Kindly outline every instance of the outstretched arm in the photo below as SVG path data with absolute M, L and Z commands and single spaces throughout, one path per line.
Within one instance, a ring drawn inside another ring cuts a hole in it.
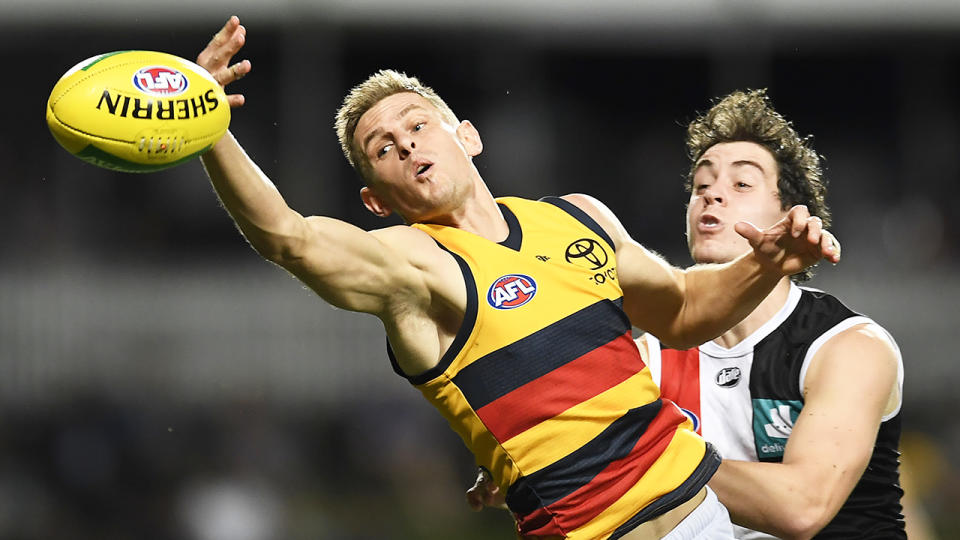
M 564 197 L 584 210 L 608 232 L 616 245 L 617 275 L 624 294 L 624 308 L 633 325 L 651 333 L 671 347 L 685 349 L 713 339 L 742 320 L 769 294 L 782 277 L 796 273 L 824 258 L 835 263 L 839 261 L 839 245 L 828 231 L 822 231 L 820 218 L 810 217 L 805 206 L 796 206 L 779 222 L 763 231 L 746 222 L 736 223 L 736 230 L 750 242 L 753 250 L 727 264 L 699 265 L 683 270 L 674 267 L 633 240 L 613 213 L 595 198 L 576 193 Z
M 787 539 L 806 539 L 812 537 L 833 519 L 861 477 L 870 459 L 882 417 L 893 412 L 899 404 L 898 357 L 881 329 L 873 325 L 859 325 L 841 333 L 829 340 L 813 358 L 805 382 L 803 409 L 787 440 L 782 463 L 762 463 L 724 460 L 709 483 L 728 510 L 735 523 Z
M 229 131 L 211 150 L 202 156 L 202 163 L 220 200 L 252 247 L 265 258 L 282 266 L 298 277 L 330 303 L 342 308 L 382 315 L 390 309 L 389 296 L 403 293 L 416 298 L 429 296 L 402 250 L 411 237 L 410 231 L 383 230 L 369 233 L 342 221 L 324 217 L 305 217 L 289 207 L 273 183 L 249 157 Z M 235 16 L 230 18 L 197 58 L 197 63 L 209 71 L 224 87 L 251 72 L 249 60 L 230 63 L 246 42 L 246 30 Z M 227 98 L 234 108 L 243 105 L 244 97 L 238 93 Z

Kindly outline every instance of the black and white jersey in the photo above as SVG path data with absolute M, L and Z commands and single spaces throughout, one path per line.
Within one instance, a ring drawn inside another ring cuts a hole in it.
M 805 376 L 813 358 L 824 343 L 847 328 L 874 321 L 852 311 L 831 295 L 792 284 L 787 301 L 777 314 L 747 338 L 728 350 L 712 341 L 685 351 L 668 349 L 648 334 L 640 338 L 647 342 L 651 372 L 664 397 L 673 401 L 692 419 L 697 430 L 718 449 L 724 459 L 771 462 L 780 462 L 794 423 L 803 409 Z M 895 409 L 884 416 L 867 469 L 838 514 L 817 537 L 850 540 L 856 538 L 905 538 L 898 470 L 901 396 Z M 749 539 L 774 538 L 765 534 L 737 527 L 737 538 Z M 902 397 L 903 363 L 894 339 L 887 332 L 886 336 L 898 353 L 898 383 Z

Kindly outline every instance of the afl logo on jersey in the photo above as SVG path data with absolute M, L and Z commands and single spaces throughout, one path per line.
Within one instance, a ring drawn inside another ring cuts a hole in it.
M 741 370 L 737 367 L 728 367 L 720 370 L 717 374 L 715 380 L 717 385 L 721 387 L 730 388 L 737 386 L 741 379 Z
M 494 308 L 503 310 L 517 308 L 529 302 L 535 295 L 537 291 L 537 285 L 532 277 L 520 274 L 509 274 L 499 278 L 490 286 L 487 296 L 488 303 Z

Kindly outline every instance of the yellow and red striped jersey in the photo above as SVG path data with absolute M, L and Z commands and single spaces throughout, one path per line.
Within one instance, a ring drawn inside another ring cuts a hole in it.
M 459 333 L 437 367 L 409 379 L 444 416 L 504 492 L 522 538 L 553 537 L 590 540 L 614 538 L 689 499 L 707 482 L 720 460 L 692 430 L 690 422 L 670 401 L 663 401 L 632 339 L 632 326 L 623 311 L 613 243 L 603 229 L 583 211 L 561 198 L 537 201 L 503 197 L 497 200 L 511 232 L 500 244 L 456 228 L 426 224 L 413 225 L 429 234 L 458 260 L 467 286 L 468 307 Z

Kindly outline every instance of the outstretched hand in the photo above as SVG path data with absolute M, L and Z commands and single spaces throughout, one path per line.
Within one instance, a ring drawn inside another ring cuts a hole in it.
M 474 486 L 469 489 L 466 493 L 467 502 L 471 509 L 475 511 L 480 511 L 486 506 L 506 509 L 505 499 L 504 495 L 500 493 L 499 487 L 495 485 L 492 478 L 486 470 L 481 468 L 478 473 Z
M 202 52 L 198 55 L 196 63 L 207 70 L 221 86 L 225 87 L 229 84 L 243 77 L 251 71 L 252 67 L 249 60 L 243 60 L 230 66 L 231 59 L 242 47 L 245 43 L 246 35 L 245 27 L 241 25 L 238 16 L 231 16 L 225 24 L 213 37 Z M 238 107 L 244 104 L 246 98 L 241 94 L 229 94 L 227 98 L 231 107 Z
M 840 245 L 832 233 L 822 228 L 822 220 L 818 217 L 810 215 L 806 206 L 799 205 L 792 207 L 785 217 L 764 231 L 747 222 L 737 222 L 734 229 L 742 236 L 747 239 L 757 255 L 779 270 L 785 276 L 795 274 L 817 263 L 823 257 L 835 265 L 840 259 Z

